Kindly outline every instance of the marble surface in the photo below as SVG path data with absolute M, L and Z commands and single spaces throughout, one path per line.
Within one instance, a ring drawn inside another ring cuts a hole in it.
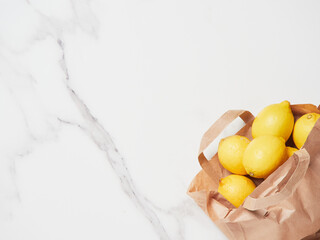
M 264 106 L 287 99 L 293 103 L 320 103 L 320 46 L 320 1 L 215 1 L 97 0 L 0 0 L 0 239 L 13 240 L 160 239 L 194 240 L 227 239 L 186 193 L 188 185 L 200 168 L 197 162 L 197 152 L 202 134 L 227 109 L 247 109 L 256 114 Z

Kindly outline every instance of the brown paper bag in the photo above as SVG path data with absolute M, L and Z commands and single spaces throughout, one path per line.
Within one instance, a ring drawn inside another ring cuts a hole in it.
M 245 136 L 252 140 L 251 131 L 251 127 L 254 117 L 250 112 L 242 110 L 232 110 L 227 112 L 211 126 L 202 139 L 198 159 L 202 169 L 196 176 L 189 186 L 188 193 L 229 239 L 243 240 L 258 239 L 286 240 L 303 239 L 320 239 L 320 217 L 320 118 L 317 122 L 311 132 L 304 146 L 291 157 L 265 180 L 257 179 L 253 179 L 258 187 L 248 196 L 240 207 L 236 208 L 217 192 L 220 177 L 221 179 L 231 173 L 224 169 L 219 162 L 217 153 L 208 161 L 205 156 L 204 151 L 223 130 L 235 119 L 239 117 L 245 122 L 245 126 L 240 129 L 236 134 Z M 309 104 L 302 104 L 298 105 L 291 105 L 292 111 L 296 119 L 306 113 L 313 112 L 320 113 L 320 111 L 316 106 Z M 292 144 L 292 139 L 289 139 L 287 143 Z

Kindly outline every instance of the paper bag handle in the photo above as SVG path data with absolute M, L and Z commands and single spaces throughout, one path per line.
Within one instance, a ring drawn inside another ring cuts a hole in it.
M 249 196 L 244 200 L 243 207 L 252 211 L 260 209 L 266 209 L 266 208 L 277 204 L 291 196 L 305 175 L 309 165 L 310 161 L 310 156 L 306 149 L 301 149 L 293 155 L 294 159 L 293 166 L 296 165 L 296 167 L 293 172 L 289 179 L 282 189 L 278 192 L 272 195 L 264 197 L 256 198 Z M 282 180 L 288 179 L 286 175 Z M 290 174 L 291 170 L 287 172 Z M 281 183 L 277 184 L 281 186 Z M 267 184 L 269 183 L 264 183 Z
M 219 169 L 215 169 L 210 165 L 209 160 L 216 154 L 218 145 L 222 138 L 236 134 L 243 126 L 251 121 L 253 121 L 254 117 L 249 111 L 241 110 L 229 110 L 220 117 L 207 131 L 204 135 L 201 142 L 200 149 L 200 153 L 198 157 L 198 160 L 202 168 L 214 182 L 219 182 L 219 174 L 217 174 Z

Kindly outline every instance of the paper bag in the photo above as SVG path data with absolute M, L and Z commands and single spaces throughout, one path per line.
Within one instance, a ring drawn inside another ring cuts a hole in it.
M 252 179 L 257 185 L 256 189 L 248 196 L 240 207 L 236 208 L 217 192 L 220 179 L 231 174 L 219 162 L 216 152 L 219 138 L 237 134 L 252 139 L 251 128 L 254 117 L 250 112 L 242 110 L 232 110 L 227 112 L 210 127 L 201 140 L 199 155 L 198 159 L 202 169 L 196 176 L 189 186 L 188 193 L 229 239 L 243 240 L 260 239 L 284 240 L 305 239 L 320 239 L 320 197 L 320 118 L 316 123 L 303 147 L 292 156 L 266 179 Z M 306 113 L 313 112 L 320 113 L 319 109 L 315 106 L 310 104 L 290 105 L 295 118 L 296 119 Z M 229 130 L 232 122 L 242 122 L 242 129 Z M 291 137 L 286 144 L 294 146 Z

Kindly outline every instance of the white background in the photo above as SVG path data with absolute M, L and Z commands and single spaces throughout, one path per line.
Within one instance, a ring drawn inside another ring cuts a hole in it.
M 187 187 L 200 168 L 197 162 L 197 152 L 202 134 L 221 114 L 230 109 L 247 109 L 255 114 L 267 105 L 287 100 L 293 103 L 307 103 L 320 104 L 320 1 L 214 1 L 98 0 L 32 0 L 18 1 L 0 0 L 0 239 L 12 240 L 129 239 L 226 239 L 223 235 L 186 194 Z M 119 151 L 115 151 L 113 142 Z

